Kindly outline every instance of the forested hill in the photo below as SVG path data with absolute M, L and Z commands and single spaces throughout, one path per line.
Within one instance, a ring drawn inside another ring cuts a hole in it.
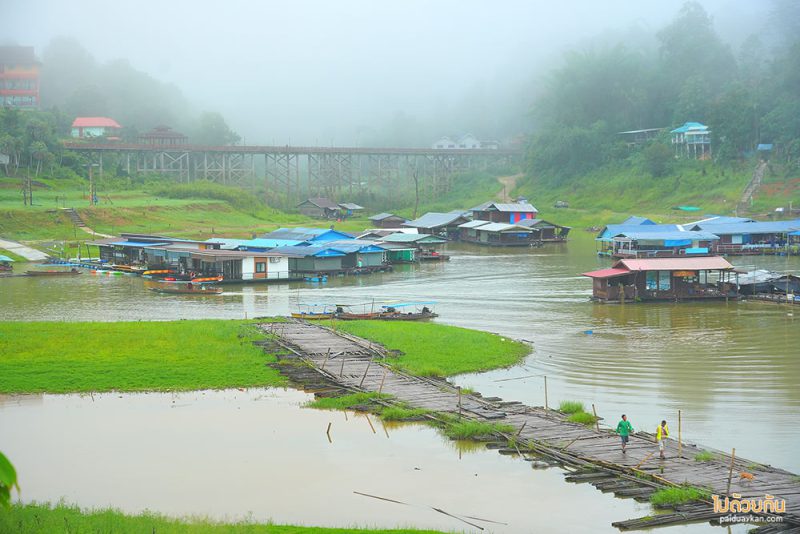
M 625 35 L 618 43 L 568 53 L 560 67 L 547 76 L 533 110 L 536 133 L 531 139 L 526 165 L 529 177 L 528 190 L 538 186 L 560 187 L 580 183 L 584 176 L 596 174 L 599 169 L 614 169 L 652 178 L 679 175 L 682 171 L 670 145 L 669 131 L 689 121 L 704 123 L 712 131 L 712 164 L 722 166 L 739 164 L 754 155 L 758 144 L 767 143 L 775 146 L 770 157 L 790 174 L 800 169 L 800 3 L 790 0 L 764 1 L 764 8 L 771 10 L 768 27 L 761 33 L 747 37 L 737 50 L 724 42 L 716 32 L 712 20 L 698 2 L 686 2 L 673 21 L 658 31 L 654 42 Z M 657 141 L 631 148 L 619 132 L 654 128 L 664 128 Z M 744 165 L 752 171 L 753 163 Z

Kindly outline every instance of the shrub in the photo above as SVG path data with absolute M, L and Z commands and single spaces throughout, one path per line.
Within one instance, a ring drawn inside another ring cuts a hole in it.
M 584 406 L 582 402 L 576 401 L 562 401 L 559 406 L 559 411 L 560 411 L 566 414 L 574 414 L 580 412 L 585 412 Z

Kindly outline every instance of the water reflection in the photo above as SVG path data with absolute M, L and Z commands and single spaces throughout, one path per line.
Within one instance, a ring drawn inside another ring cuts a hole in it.
M 172 515 L 204 515 L 229 521 L 250 516 L 257 521 L 348 527 L 358 524 L 385 527 L 408 526 L 473 532 L 478 529 L 432 510 L 432 506 L 456 515 L 478 517 L 500 523 L 469 520 L 493 532 L 615 532 L 610 522 L 649 514 L 649 506 L 600 493 L 590 486 L 565 483 L 560 469 L 532 470 L 526 462 L 479 447 L 453 446 L 435 430 L 424 425 L 389 424 L 384 433 L 379 420 L 371 419 L 375 432 L 363 414 L 318 411 L 299 407 L 311 396 L 298 391 L 256 389 L 165 394 L 38 395 L 0 398 L 0 444 L 17 466 L 24 501 L 72 501 L 84 507 L 116 507 L 133 512 L 149 509 Z M 326 437 L 326 427 L 331 422 L 331 444 Z M 689 529 L 698 532 L 708 528 L 701 525 Z M 392 499 L 400 504 L 368 496 Z

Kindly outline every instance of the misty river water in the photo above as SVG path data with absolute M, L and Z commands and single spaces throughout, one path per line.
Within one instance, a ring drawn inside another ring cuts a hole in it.
M 621 413 L 627 413 L 636 429 L 653 431 L 661 419 L 667 419 L 674 433 L 680 408 L 684 439 L 729 452 L 734 446 L 738 456 L 800 472 L 796 446 L 800 416 L 800 329 L 795 322 L 800 309 L 756 301 L 609 305 L 590 302 L 591 282 L 579 273 L 609 265 L 609 260 L 596 257 L 591 235 L 577 231 L 569 243 L 525 250 L 483 248 L 466 245 L 449 245 L 450 263 L 401 266 L 391 273 L 333 279 L 326 284 L 298 283 L 279 285 L 225 286 L 224 295 L 193 298 L 147 292 L 140 277 L 84 275 L 70 279 L 17 277 L 0 280 L 0 321 L 47 320 L 85 321 L 237 318 L 286 314 L 308 303 L 435 300 L 440 322 L 489 331 L 533 342 L 535 351 L 520 365 L 487 373 L 459 376 L 453 380 L 483 393 L 536 405 L 544 404 L 543 378 L 546 374 L 550 406 L 568 398 L 594 405 L 607 424 L 614 424 Z M 731 259 L 737 266 L 800 271 L 800 258 L 747 257 Z M 10 411 L 1 409 L 0 424 Z

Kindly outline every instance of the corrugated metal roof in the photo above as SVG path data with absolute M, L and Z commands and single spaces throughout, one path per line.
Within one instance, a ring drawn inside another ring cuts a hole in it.
M 600 279 L 616 277 L 625 275 L 630 274 L 630 271 L 626 269 L 610 268 L 605 269 L 583 273 L 581 275 L 593 278 L 600 278 Z
M 388 218 L 395 217 L 401 219 L 406 220 L 405 218 L 389 213 L 383 212 L 385 213 L 380 213 L 369 217 L 369 220 L 374 221 L 381 221 Z
M 339 206 L 349 210 L 360 210 L 364 209 L 363 207 L 357 204 L 353 203 L 339 203 Z
M 126 246 L 135 247 L 144 247 L 161 246 L 165 246 L 170 244 L 170 242 L 148 242 L 126 241 L 115 241 L 105 244 L 109 245 Z
M 336 257 L 345 256 L 345 253 L 331 248 L 318 246 L 286 246 L 273 249 L 271 252 L 292 256 L 303 257 L 315 256 L 324 257 Z
M 696 229 L 707 230 L 719 235 L 750 234 L 759 234 L 782 233 L 800 230 L 800 219 L 784 221 L 759 222 L 724 224 L 714 224 L 702 223 L 694 225 L 691 229 Z
M 321 197 L 315 198 L 310 198 L 298 204 L 298 207 L 306 203 L 310 203 L 320 208 L 336 209 L 340 208 L 338 204 L 327 198 Z
M 490 221 L 478 220 L 474 220 L 462 224 L 457 227 L 462 228 L 474 228 L 488 224 L 489 224 Z
M 632 216 L 627 219 L 620 224 L 625 225 L 655 225 L 655 222 L 647 218 L 639 216 Z
M 265 239 L 278 239 L 302 241 L 317 241 L 339 239 L 348 239 L 354 237 L 347 233 L 336 230 L 329 229 L 311 228 L 298 227 L 296 228 L 280 228 L 272 232 L 261 235 L 260 238 Z
M 625 232 L 618 234 L 612 237 L 624 237 L 635 240 L 705 240 L 719 240 L 718 236 L 710 232 L 704 231 L 685 231 L 663 232 Z
M 520 212 L 529 213 L 538 211 L 535 207 L 530 204 L 526 203 L 492 203 L 483 210 L 488 210 L 493 207 L 500 212 Z
M 119 128 L 123 128 L 115 120 L 107 117 L 77 117 L 72 124 L 72 128 L 91 128 L 96 127 Z
M 728 261 L 721 257 L 717 256 L 711 256 L 709 257 L 690 257 L 668 258 L 636 259 L 623 259 L 614 264 L 613 268 L 623 267 L 633 271 L 664 270 L 717 270 L 719 269 L 726 270 L 734 268 Z
M 303 240 L 275 239 L 269 239 L 259 238 L 247 240 L 223 238 L 212 238 L 207 240 L 208 243 L 218 243 L 222 245 L 222 248 L 227 248 L 229 249 L 241 247 L 258 248 L 275 248 L 281 246 L 290 246 L 297 245 L 303 242 Z
M 753 219 L 742 217 L 720 216 L 713 215 L 701 220 L 695 221 L 695 222 L 682 225 L 685 228 L 700 224 L 721 224 L 744 223 L 757 222 Z
M 534 232 L 529 228 L 522 226 L 504 223 L 490 223 L 483 226 L 478 227 L 476 231 L 483 231 L 495 233 L 509 232 L 528 233 Z
M 379 241 L 398 243 L 445 243 L 446 240 L 437 236 L 426 234 L 417 234 L 395 233 L 384 237 Z
M 407 226 L 421 228 L 432 228 L 448 226 L 462 218 L 466 223 L 466 218 L 460 213 L 448 213 L 430 212 L 415 220 L 406 222 L 402 225 Z
M 607 238 L 626 232 L 666 232 L 681 231 L 680 225 L 670 224 L 638 225 L 631 225 L 613 224 L 611 225 L 607 225 L 597 236 L 598 239 Z
M 681 126 L 671 131 L 671 133 L 685 133 L 689 131 L 708 131 L 708 126 L 702 124 L 697 122 L 686 122 Z
M 480 204 L 470 209 L 469 211 L 483 211 L 488 207 L 494 203 L 492 201 L 488 201 Z
M 347 253 L 351 253 L 355 252 L 364 253 L 381 252 L 384 250 L 373 240 L 353 239 L 351 240 L 342 240 L 325 242 L 325 247 Z

